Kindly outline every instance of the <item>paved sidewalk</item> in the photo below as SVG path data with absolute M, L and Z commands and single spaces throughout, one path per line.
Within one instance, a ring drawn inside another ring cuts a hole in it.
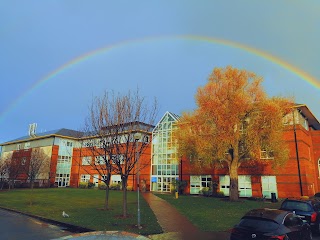
M 202 232 L 195 226 L 184 216 L 180 214 L 177 210 L 164 200 L 156 196 L 150 192 L 141 193 L 146 200 L 156 216 L 159 223 L 165 233 L 158 236 L 154 235 L 149 237 L 153 239 L 161 240 L 172 239 L 199 239 L 203 240 L 207 239 L 216 240 L 229 240 L 229 233 L 225 232 Z

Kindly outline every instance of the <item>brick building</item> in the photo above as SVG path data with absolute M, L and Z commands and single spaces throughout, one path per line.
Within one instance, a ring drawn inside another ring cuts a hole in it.
M 239 197 L 263 197 L 270 198 L 272 193 L 281 198 L 305 195 L 311 196 L 320 191 L 319 173 L 320 165 L 320 124 L 306 105 L 296 105 L 292 113 L 284 117 L 285 130 L 283 135 L 289 146 L 290 151 L 289 158 L 285 165 L 278 169 L 272 169 L 267 160 L 273 161 L 272 156 L 270 160 L 262 151 L 261 156 L 265 161 L 241 166 L 238 171 L 239 175 Z M 170 112 L 166 112 L 155 127 L 142 122 L 136 130 L 147 137 L 148 145 L 144 152 L 140 157 L 140 184 L 148 190 L 159 192 L 170 192 L 172 188 L 172 182 L 176 179 L 181 179 L 187 181 L 186 193 L 197 195 L 202 188 L 210 186 L 213 182 L 217 184 L 218 190 L 222 191 L 225 195 L 229 195 L 229 189 L 230 181 L 227 167 L 213 168 L 197 168 L 191 165 L 188 160 L 178 155 L 177 150 L 177 144 L 173 137 L 174 132 L 179 116 Z M 30 157 L 33 149 L 38 148 L 44 149 L 50 160 L 49 167 L 39 174 L 39 185 L 46 183 L 51 186 L 55 185 L 59 187 L 78 187 L 80 182 L 91 182 L 96 185 L 100 183 L 103 175 L 88 162 L 99 162 L 98 156 L 89 152 L 83 143 L 89 140 L 95 142 L 96 137 L 92 136 L 84 138 L 83 133 L 66 129 L 30 135 L 1 144 L 2 148 L 2 157 L 13 159 L 20 164 L 27 161 Z M 128 186 L 136 190 L 137 184 L 137 170 L 135 166 L 128 179 Z M 122 182 L 119 173 L 113 172 L 110 183 Z M 26 181 L 26 175 L 20 174 L 16 181 Z
M 288 114 L 284 119 L 285 129 L 283 136 L 288 144 L 290 151 L 288 160 L 284 166 L 278 169 L 272 169 L 268 160 L 272 161 L 273 157 L 268 158 L 262 151 L 260 157 L 266 161 L 240 166 L 238 171 L 239 177 L 239 197 L 262 197 L 271 198 L 271 193 L 275 193 L 280 198 L 306 195 L 311 196 L 320 191 L 319 173 L 320 157 L 320 124 L 311 112 L 306 105 L 296 105 L 292 113 Z M 175 124 L 180 119 L 177 115 L 167 112 L 162 118 L 153 131 L 152 158 L 152 167 L 151 178 L 152 184 L 150 190 L 155 191 L 166 192 L 170 191 L 170 186 L 173 180 L 177 178 L 187 181 L 187 185 L 186 192 L 192 194 L 198 194 L 203 187 L 208 187 L 214 182 L 218 185 L 218 189 L 228 196 L 229 192 L 230 179 L 227 166 L 223 166 L 219 168 L 197 168 L 191 165 L 187 159 L 176 156 L 176 147 L 172 138 Z

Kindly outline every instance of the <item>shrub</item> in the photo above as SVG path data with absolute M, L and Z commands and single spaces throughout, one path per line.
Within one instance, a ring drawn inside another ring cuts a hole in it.
M 187 185 L 187 181 L 183 180 L 174 179 L 172 182 L 172 187 L 171 192 L 174 193 L 175 193 L 177 190 L 179 194 L 183 194 Z
M 133 191 L 133 186 L 127 186 L 127 191 Z
M 96 185 L 94 183 L 90 182 L 88 182 L 88 188 L 90 188 L 90 189 L 94 187 Z
M 319 192 L 315 194 L 314 197 L 316 197 L 320 198 L 320 192 Z
M 112 183 L 110 186 L 110 190 L 120 190 L 121 189 L 121 185 L 117 183 Z
M 98 189 L 101 190 L 106 190 L 106 184 L 103 182 L 102 182 L 98 184 Z
M 88 183 L 86 182 L 80 182 L 79 184 L 79 188 L 86 189 L 84 188 L 88 188 Z
M 212 192 L 211 188 L 207 187 L 203 187 L 199 193 L 203 195 L 204 196 L 208 197 L 213 195 Z
M 222 191 L 217 191 L 214 195 L 214 197 L 223 198 L 225 197 L 224 192 Z

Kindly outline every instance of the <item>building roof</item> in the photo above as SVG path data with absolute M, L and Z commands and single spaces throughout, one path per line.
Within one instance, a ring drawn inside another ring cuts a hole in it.
M 64 128 L 62 128 L 60 129 L 38 133 L 33 136 L 25 136 L 15 139 L 5 142 L 0 144 L 0 146 L 11 144 L 17 142 L 25 142 L 25 141 L 37 139 L 47 137 L 58 136 L 62 136 L 70 138 L 78 138 L 83 136 L 83 132 L 73 130 Z
M 320 130 L 320 124 L 319 122 L 313 114 L 305 104 L 295 104 L 294 108 L 296 108 L 301 111 L 301 112 L 307 119 L 310 127 L 311 127 L 316 130 Z
M 176 122 L 178 122 L 180 118 L 180 116 L 171 112 L 167 111 L 162 117 L 154 128 L 153 131 L 158 128 L 160 123 L 164 121 L 162 120 L 166 119 L 164 118 L 168 116 L 172 118 L 171 119 L 175 121 Z

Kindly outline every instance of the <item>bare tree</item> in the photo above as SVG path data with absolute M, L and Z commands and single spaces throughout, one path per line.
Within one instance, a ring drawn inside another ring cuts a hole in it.
M 102 131 L 96 131 L 95 126 L 91 125 L 91 126 L 86 123 L 85 131 L 85 135 L 78 140 L 81 144 L 79 152 L 79 158 L 78 163 L 86 173 L 90 174 L 93 178 L 97 174 L 102 182 L 105 184 L 105 200 L 104 209 L 107 210 L 109 209 L 109 189 L 111 177 L 112 169 L 113 169 L 111 156 L 113 151 L 110 148 L 110 140 L 108 136 Z
M 11 157 L 11 159 L 9 159 L 9 169 L 8 167 L 9 174 L 9 178 L 8 182 L 9 186 L 9 191 L 12 188 L 14 188 L 15 182 L 22 171 L 21 160 L 20 158 Z
M 10 161 L 11 157 L 1 157 L 0 160 L 0 189 L 2 190 L 4 186 L 5 183 L 8 182 L 9 178 L 9 171 Z
M 49 158 L 47 154 L 40 148 L 34 148 L 31 153 L 31 156 L 29 160 L 24 162 L 21 162 L 22 172 L 26 174 L 30 183 L 30 188 L 33 188 L 35 180 L 43 173 L 47 173 L 48 171 L 47 167 L 49 166 L 49 161 L 48 163 Z
M 90 110 L 90 115 L 86 122 L 86 133 L 91 136 L 94 136 L 96 143 L 92 142 L 88 147 L 92 150 L 96 151 L 96 154 L 102 156 L 104 169 L 98 169 L 99 164 L 94 165 L 99 174 L 104 174 L 103 181 L 107 184 L 106 199 L 108 198 L 108 188 L 112 172 L 121 176 L 123 196 L 123 217 L 127 217 L 127 185 L 129 175 L 139 170 L 136 166 L 137 160 L 136 153 L 142 155 L 147 147 L 150 140 L 150 132 L 156 119 L 157 109 L 157 104 L 156 100 L 150 105 L 146 102 L 144 98 L 139 95 L 139 89 L 135 92 L 129 92 L 125 95 L 123 95 L 105 92 L 103 96 L 94 98 Z M 140 142 L 135 142 L 135 134 L 142 134 Z

